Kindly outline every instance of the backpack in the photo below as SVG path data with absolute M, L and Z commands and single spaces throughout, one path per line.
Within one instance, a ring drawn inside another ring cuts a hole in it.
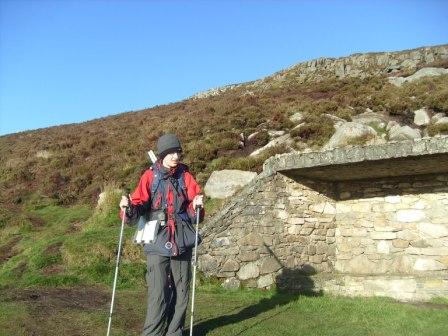
M 194 219 L 189 216 L 186 210 L 182 211 L 183 204 L 180 205 L 176 203 L 175 215 L 175 228 L 174 239 L 170 239 L 168 231 L 166 214 L 163 208 L 158 211 L 152 211 L 140 217 L 137 224 L 136 238 L 138 232 L 142 230 L 149 229 L 154 233 L 149 234 L 152 238 L 151 241 L 143 242 L 144 246 L 144 251 L 148 254 L 155 254 L 165 256 L 176 256 L 182 254 L 188 249 L 194 246 L 196 237 L 196 231 L 192 224 Z M 177 194 L 176 201 L 179 196 L 187 200 L 187 193 L 185 181 L 185 172 L 189 170 L 185 165 L 181 165 L 174 175 L 170 177 L 164 182 L 157 170 L 152 167 L 154 174 L 150 192 L 151 202 L 155 201 L 157 194 L 162 183 L 171 183 L 174 190 Z M 198 245 L 202 237 L 198 236 Z M 141 232 L 139 236 L 144 236 Z M 139 243 L 139 242 L 134 239 L 134 242 Z

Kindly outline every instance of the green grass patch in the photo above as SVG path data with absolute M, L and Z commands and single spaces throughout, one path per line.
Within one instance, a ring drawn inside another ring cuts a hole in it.
M 227 291 L 217 287 L 209 286 L 197 289 L 194 334 L 198 336 L 207 335 L 216 336 L 239 335 L 245 336 L 274 335 L 310 335 L 334 336 L 383 335 L 398 336 L 443 335 L 448 327 L 448 305 L 414 304 L 401 303 L 388 298 L 351 298 L 326 295 L 320 296 L 308 296 L 292 293 L 272 291 L 246 290 Z M 110 289 L 74 287 L 63 290 L 40 290 L 21 292 L 16 290 L 7 294 L 0 292 L 0 329 L 7 335 L 25 335 L 34 333 L 49 335 L 68 334 L 97 335 L 106 333 L 107 326 L 110 296 Z M 146 309 L 146 289 L 117 290 L 116 297 L 116 307 L 113 319 L 112 330 L 114 335 L 139 335 L 144 321 Z M 189 319 L 187 314 L 187 329 Z

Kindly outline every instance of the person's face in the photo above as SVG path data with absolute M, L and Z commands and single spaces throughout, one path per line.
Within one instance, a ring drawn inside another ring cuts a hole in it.
M 181 159 L 182 154 L 178 151 L 167 154 L 162 161 L 163 166 L 167 168 L 176 168 L 179 163 Z

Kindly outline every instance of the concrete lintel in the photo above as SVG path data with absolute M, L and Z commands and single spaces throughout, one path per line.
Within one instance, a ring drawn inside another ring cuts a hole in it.
M 291 177 L 304 177 L 329 181 L 336 181 L 399 176 L 422 174 L 448 173 L 448 136 L 442 136 L 411 141 L 397 142 L 379 145 L 363 146 L 352 146 L 323 151 L 304 153 L 289 153 L 275 156 L 266 161 L 264 167 L 267 172 L 278 172 Z

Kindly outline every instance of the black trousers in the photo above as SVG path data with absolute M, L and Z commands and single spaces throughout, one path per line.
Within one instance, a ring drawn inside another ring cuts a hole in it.
M 188 304 L 191 274 L 191 265 L 192 251 L 190 250 L 177 257 L 168 257 L 156 255 L 147 255 L 147 270 L 148 300 L 146 318 L 142 334 L 142 336 L 181 336 L 183 331 L 186 316 L 186 312 Z

